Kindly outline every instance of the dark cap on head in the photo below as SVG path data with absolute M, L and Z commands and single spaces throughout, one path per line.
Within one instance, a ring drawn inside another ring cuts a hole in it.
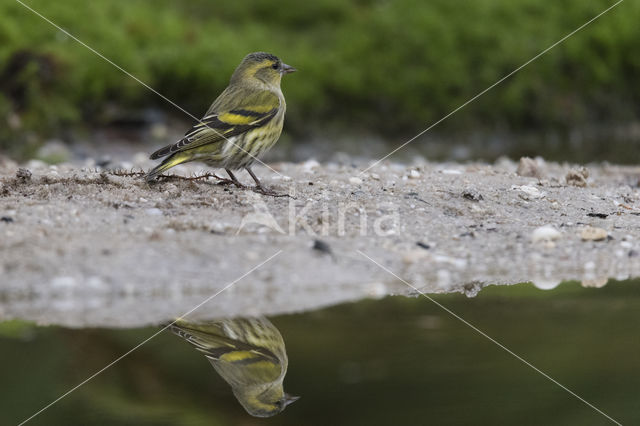
M 258 62 L 266 60 L 279 61 L 279 58 L 272 54 L 265 52 L 254 52 L 249 54 L 244 58 L 245 62 L 246 60 L 250 60 Z

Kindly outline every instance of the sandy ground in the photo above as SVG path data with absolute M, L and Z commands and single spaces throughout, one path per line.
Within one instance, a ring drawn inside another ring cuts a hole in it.
M 254 168 L 266 186 L 292 197 L 274 197 L 219 184 L 215 178 L 193 181 L 172 178 L 150 185 L 139 177 L 78 165 L 50 166 L 33 161 L 20 167 L 7 159 L 0 162 L 0 319 L 19 318 L 71 326 L 129 326 L 151 324 L 182 314 L 229 286 L 192 314 L 201 317 L 286 313 L 387 294 L 416 294 L 416 291 L 369 259 L 364 254 L 426 293 L 462 291 L 471 296 L 486 285 L 532 281 L 541 288 L 550 288 L 565 280 L 581 280 L 585 286 L 603 286 L 608 278 L 623 279 L 640 276 L 640 168 L 590 164 L 586 169 L 536 161 L 520 164 L 505 160 L 492 164 L 447 164 L 422 162 L 406 165 L 385 162 L 360 175 L 367 163 L 283 163 Z M 189 176 L 204 170 L 200 165 L 175 169 L 178 174 Z M 148 169 L 152 163 L 139 154 L 129 166 Z M 243 171 L 240 180 L 252 182 Z

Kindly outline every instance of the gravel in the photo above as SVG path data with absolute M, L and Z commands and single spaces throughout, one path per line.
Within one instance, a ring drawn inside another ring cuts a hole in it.
M 20 318 L 44 323 L 71 326 L 137 326 L 158 323 L 183 314 L 208 299 L 192 316 L 219 317 L 296 312 L 369 297 L 403 294 L 462 292 L 472 297 L 486 285 L 531 281 L 543 288 L 552 288 L 563 280 L 579 280 L 589 286 L 601 286 L 608 278 L 625 279 L 640 276 L 640 168 L 595 164 L 583 167 L 522 159 L 520 164 L 504 159 L 492 164 L 429 163 L 423 160 L 410 165 L 384 162 L 361 174 L 369 164 L 355 161 L 321 164 L 312 160 L 302 164 L 280 163 L 254 169 L 265 185 L 287 196 L 274 197 L 219 184 L 215 177 L 199 180 L 173 178 L 149 185 L 138 174 L 86 168 L 72 164 L 50 166 L 35 160 L 20 166 L 4 158 L 0 166 L 0 319 Z M 201 165 L 176 167 L 176 173 L 187 177 L 202 172 Z M 146 169 L 152 164 L 137 154 L 133 167 Z M 241 171 L 240 178 L 247 184 L 252 181 Z

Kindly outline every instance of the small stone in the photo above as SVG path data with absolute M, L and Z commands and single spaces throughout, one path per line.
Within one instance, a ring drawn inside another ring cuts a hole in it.
M 44 169 L 48 168 L 48 164 L 43 161 L 36 159 L 31 159 L 26 163 L 26 167 L 30 170 L 35 170 Z
M 2 216 L 1 218 L 0 216 L 0 221 L 6 223 L 13 223 L 14 221 L 14 219 L 12 217 L 8 216 Z
M 414 179 L 420 178 L 421 174 L 416 170 L 411 170 L 409 174 L 409 178 Z
M 170 183 L 164 187 L 164 192 L 168 194 L 178 194 L 180 193 L 180 189 L 174 184 Z
M 541 279 L 532 280 L 533 285 L 537 288 L 543 290 L 551 290 L 557 287 L 561 282 L 562 281 L 556 280 L 543 278 Z
M 540 165 L 536 160 L 529 157 L 522 157 L 519 162 L 516 173 L 520 176 L 527 177 L 532 177 L 541 178 L 543 175 Z
M 385 285 L 384 284 L 379 282 L 374 282 L 376 283 L 370 283 L 367 287 L 367 292 L 370 297 L 375 298 L 382 298 L 388 295 L 387 289 Z
M 550 225 L 547 225 L 536 228 L 531 235 L 531 239 L 533 243 L 547 243 L 552 242 L 562 237 L 562 233 Z
M 313 173 L 313 170 L 318 168 L 320 166 L 319 162 L 314 159 L 312 159 L 305 162 L 301 165 L 304 172 L 309 173 Z
M 581 286 L 587 288 L 601 288 L 605 286 L 608 282 L 608 277 L 599 277 L 601 278 L 587 279 L 583 279 L 581 282 Z
M 350 183 L 354 185 L 358 185 L 362 184 L 362 179 L 361 179 L 357 177 L 350 177 L 349 180 Z
M 476 202 L 483 200 L 483 196 L 476 190 L 471 188 L 472 189 L 467 189 L 462 192 L 462 195 L 465 199 Z
M 28 169 L 24 168 L 19 168 L 16 173 L 16 178 L 21 179 L 19 180 L 25 181 L 30 180 L 32 176 L 32 172 Z
M 321 240 L 317 239 L 315 239 L 313 243 L 312 248 L 314 250 L 316 250 L 322 253 L 328 254 L 332 254 L 331 246 L 330 248 L 329 244 Z
M 47 163 L 51 164 L 55 163 L 59 163 L 67 161 L 71 158 L 71 152 L 67 146 L 61 141 L 57 140 L 50 140 L 45 143 L 38 151 L 36 155 L 39 159 Z
M 133 155 L 132 159 L 134 164 L 138 167 L 142 167 L 148 163 L 149 157 L 147 153 L 142 152 L 138 152 Z M 107 166 L 111 161 L 111 159 L 107 156 L 107 158 L 103 157 L 103 159 L 108 160 Z M 101 166 L 104 167 L 106 166 Z
M 518 186 L 513 185 L 512 189 L 520 190 L 519 197 L 527 201 L 543 198 L 545 197 L 545 193 L 539 190 L 535 187 L 526 185 Z
M 594 227 L 588 226 L 583 228 L 580 235 L 583 241 L 601 241 L 607 239 L 608 233 L 605 229 Z
M 567 184 L 570 185 L 580 187 L 587 187 L 587 179 L 589 176 L 589 172 L 584 166 L 579 169 L 571 169 L 567 174 L 565 178 Z

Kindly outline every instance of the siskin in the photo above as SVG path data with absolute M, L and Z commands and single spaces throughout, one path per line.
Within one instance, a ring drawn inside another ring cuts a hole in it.
M 148 182 L 164 171 L 179 164 L 192 161 L 200 161 L 212 167 L 225 169 L 234 184 L 239 187 L 243 187 L 231 170 L 246 169 L 255 182 L 259 191 L 267 192 L 251 169 L 251 164 L 275 144 L 282 131 L 286 106 L 280 83 L 283 75 L 297 70 L 284 63 L 274 55 L 263 52 L 256 52 L 247 55 L 233 73 L 228 86 L 214 102 L 200 122 L 191 128 L 178 142 L 155 151 L 149 158 L 154 159 L 166 157 L 160 164 L 147 173 L 146 178 Z
M 230 385 L 235 396 L 248 413 L 257 417 L 270 417 L 283 411 L 285 407 L 300 398 L 284 393 L 283 382 L 287 369 L 288 361 L 282 336 L 275 326 L 263 316 L 259 318 L 243 318 L 194 323 L 179 319 L 169 325 L 173 332 L 186 340 L 202 352 L 222 378 Z

